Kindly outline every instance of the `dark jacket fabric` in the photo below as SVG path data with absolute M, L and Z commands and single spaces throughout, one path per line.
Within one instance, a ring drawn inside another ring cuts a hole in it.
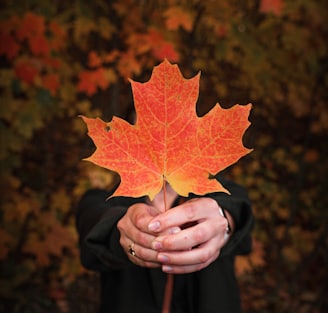
M 139 267 L 130 262 L 119 242 L 119 232 L 117 228 L 117 223 L 124 214 L 129 206 L 137 202 L 145 201 L 145 198 L 114 197 L 109 199 L 110 193 L 105 190 L 89 190 L 82 198 L 79 204 L 76 217 L 77 227 L 80 238 L 81 263 L 88 269 L 100 272 L 102 289 L 100 313 L 161 313 L 166 276 L 160 269 L 150 269 Z M 223 179 L 218 180 L 230 191 L 231 195 L 219 192 L 205 195 L 216 200 L 218 204 L 232 215 L 235 223 L 235 230 L 228 242 L 222 249 L 218 258 L 206 268 L 197 272 L 186 274 L 174 275 L 174 286 L 171 313 L 241 313 L 241 307 L 238 287 L 234 271 L 234 257 L 238 254 L 248 254 L 251 249 L 251 238 L 250 234 L 253 222 L 251 207 L 246 191 L 237 184 Z M 192 195 L 186 199 L 200 196 Z

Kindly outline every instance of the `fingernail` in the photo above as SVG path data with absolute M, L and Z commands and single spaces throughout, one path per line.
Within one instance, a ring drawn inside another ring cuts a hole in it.
M 174 234 L 179 233 L 181 229 L 179 228 L 181 227 L 174 227 L 169 230 L 169 234 Z
M 160 254 L 158 256 L 158 261 L 164 263 L 168 262 L 169 260 L 169 259 L 166 255 Z
M 162 249 L 162 243 L 158 241 L 154 241 L 152 244 L 152 246 L 154 250 L 158 250 Z
M 171 272 L 172 271 L 172 267 L 168 265 L 163 265 L 162 267 L 162 271 L 165 272 Z
M 153 221 L 155 222 L 151 222 L 148 226 L 148 229 L 151 231 L 155 231 L 159 229 L 160 227 L 160 222 L 158 221 Z

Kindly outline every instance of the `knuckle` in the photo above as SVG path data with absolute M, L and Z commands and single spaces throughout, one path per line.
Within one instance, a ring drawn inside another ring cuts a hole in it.
M 185 209 L 186 217 L 191 221 L 195 219 L 196 213 L 196 207 L 193 202 L 189 202 L 188 206 L 185 207 Z
M 136 227 L 140 229 L 140 228 L 144 227 L 145 219 L 147 216 L 147 214 L 143 212 L 141 213 L 139 213 L 135 215 L 133 219 L 133 223 L 134 223 Z
M 138 249 L 140 250 L 136 251 L 136 255 L 137 255 L 139 259 L 146 260 L 147 258 L 144 252 L 144 249 Z
M 163 248 L 164 248 L 168 250 L 173 250 L 175 246 L 173 239 L 169 236 L 165 238 L 162 241 Z
M 193 234 L 193 239 L 197 245 L 198 244 L 204 242 L 206 238 L 206 231 L 204 229 L 200 228 L 198 229 L 196 229 Z
M 120 231 L 122 227 L 122 219 L 120 219 L 117 224 L 117 227 Z
M 139 245 L 143 246 L 146 246 L 147 245 L 147 241 L 146 236 L 145 234 L 141 232 L 137 232 L 135 236 L 135 243 L 136 241 Z
M 205 251 L 201 254 L 199 259 L 200 263 L 207 263 L 211 258 L 213 254 L 212 251 L 211 251 L 207 249 L 206 251 Z
M 141 229 L 143 225 L 143 217 L 144 216 L 140 215 L 136 217 L 135 220 L 135 226 L 139 229 Z

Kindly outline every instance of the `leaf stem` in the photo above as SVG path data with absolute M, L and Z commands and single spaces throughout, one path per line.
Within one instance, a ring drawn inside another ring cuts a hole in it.
M 174 278 L 173 274 L 167 274 L 167 278 L 165 288 L 164 298 L 163 302 L 162 313 L 170 313 L 170 309 L 172 297 L 173 292 Z
M 173 292 L 174 278 L 173 274 L 167 274 L 167 278 L 165 286 L 163 302 L 162 311 L 162 313 L 170 313 L 170 309 L 171 305 L 172 297 Z M 166 185 L 166 181 L 164 178 L 163 183 L 163 194 L 164 206 L 164 210 L 166 211 L 168 210 L 167 205 Z

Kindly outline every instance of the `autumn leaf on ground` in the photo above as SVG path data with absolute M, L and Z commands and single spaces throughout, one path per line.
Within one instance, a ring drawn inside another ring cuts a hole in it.
M 94 142 L 97 148 L 93 155 L 86 159 L 100 166 L 118 172 L 121 178 L 121 183 L 113 196 L 129 196 L 136 197 L 147 195 L 152 199 L 163 188 L 163 183 L 167 181 L 178 194 L 186 197 L 189 193 L 202 194 L 218 191 L 228 192 L 217 180 L 209 178 L 237 161 L 252 150 L 243 147 L 242 139 L 243 133 L 249 125 L 248 116 L 251 108 L 251 104 L 244 106 L 236 105 L 229 109 L 222 109 L 218 103 L 209 113 L 202 117 L 197 117 L 195 109 L 199 88 L 199 75 L 187 80 L 183 77 L 177 65 L 172 65 L 166 60 L 154 68 L 151 78 L 148 82 L 142 83 L 131 81 L 136 113 L 136 124 L 132 125 L 120 118 L 114 117 L 111 122 L 107 123 L 98 118 L 94 119 L 82 117 L 88 127 L 88 133 Z

